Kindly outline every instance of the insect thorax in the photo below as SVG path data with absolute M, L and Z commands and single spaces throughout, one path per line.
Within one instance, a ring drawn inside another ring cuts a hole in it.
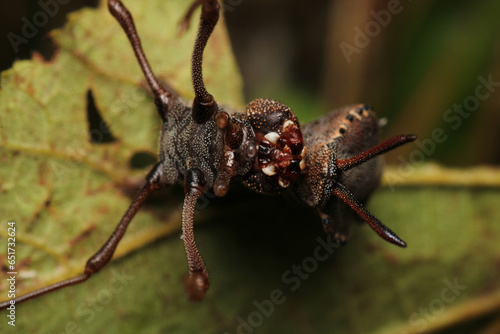
M 193 121 L 191 115 L 191 108 L 183 101 L 179 97 L 173 109 L 170 112 L 167 119 L 163 124 L 161 134 L 159 141 L 160 153 L 160 161 L 163 165 L 163 176 L 169 185 L 182 181 L 188 169 L 192 167 L 197 167 L 204 171 L 207 181 L 207 185 L 212 185 L 220 165 L 223 153 L 223 144 L 222 133 L 218 131 L 214 122 L 210 121 L 203 124 L 198 124 Z

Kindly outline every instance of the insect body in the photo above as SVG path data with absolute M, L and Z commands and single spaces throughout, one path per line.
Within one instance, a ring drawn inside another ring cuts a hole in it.
M 205 191 L 213 190 L 217 196 L 224 196 L 228 192 L 231 180 L 239 180 L 249 188 L 261 194 L 275 194 L 287 193 L 306 205 L 315 208 L 322 219 L 325 231 L 336 241 L 344 242 L 349 239 L 352 216 L 357 214 L 385 240 L 402 247 L 407 246 L 399 237 L 370 214 L 362 205 L 379 182 L 381 167 L 376 156 L 417 138 L 411 134 L 393 137 L 379 144 L 380 123 L 370 107 L 361 104 L 345 107 L 302 127 L 293 112 L 282 103 L 268 99 L 258 99 L 251 102 L 244 113 L 230 114 L 218 105 L 215 99 L 205 88 L 202 71 L 203 52 L 219 17 L 220 6 L 218 0 L 197 0 L 191 6 L 184 20 L 185 26 L 196 7 L 202 6 L 200 23 L 192 58 L 192 80 L 195 96 L 191 106 L 173 91 L 161 84 L 150 67 L 143 50 L 130 13 L 120 0 L 108 0 L 109 10 L 122 26 L 131 44 L 137 59 L 154 96 L 157 109 L 163 123 L 160 138 L 159 160 L 146 177 L 146 181 L 108 240 L 87 262 L 83 274 L 74 278 L 54 284 L 15 299 L 19 303 L 67 286 L 82 283 L 108 263 L 133 217 L 152 192 L 183 181 L 185 194 L 182 216 L 182 230 L 189 270 L 184 284 L 190 300 L 202 300 L 209 287 L 208 273 L 195 243 L 193 227 L 193 219 L 196 202 Z M 0 309 L 8 308 L 10 301 L 0 303 Z

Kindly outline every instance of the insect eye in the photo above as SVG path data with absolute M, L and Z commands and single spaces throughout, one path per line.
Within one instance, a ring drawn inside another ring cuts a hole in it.
M 251 143 L 250 142 L 246 148 L 246 154 L 248 158 L 252 158 L 256 155 L 257 151 L 255 145 Z

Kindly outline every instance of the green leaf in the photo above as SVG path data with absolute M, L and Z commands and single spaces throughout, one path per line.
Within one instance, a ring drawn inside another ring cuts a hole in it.
M 446 187 L 436 185 L 438 178 L 428 177 L 426 167 L 414 172 L 419 176 L 409 181 L 395 168 L 384 177 L 387 186 L 375 193 L 368 208 L 409 243 L 405 250 L 383 242 L 365 225 L 356 224 L 352 240 L 340 248 L 327 248 L 317 213 L 278 197 L 261 197 L 233 188 L 227 198 L 203 201 L 196 216 L 196 238 L 211 275 L 211 286 L 205 300 L 199 304 L 186 301 L 182 283 L 187 267 L 182 241 L 179 237 L 181 189 L 177 188 L 155 195 L 136 216 L 116 254 L 118 258 L 87 282 L 16 306 L 16 330 L 23 333 L 415 333 L 450 328 L 453 333 L 469 333 L 485 327 L 497 316 L 500 303 L 500 248 L 496 237 L 500 232 L 500 221 L 498 181 L 480 183 L 482 187 L 446 182 Z M 126 37 L 104 6 L 96 10 L 84 10 L 72 16 L 65 29 L 54 34 L 61 48 L 50 63 L 38 58 L 16 63 L 13 69 L 3 73 L 0 104 L 0 263 L 7 264 L 7 222 L 16 221 L 16 291 L 18 295 L 82 272 L 85 262 L 107 238 L 129 204 L 147 169 L 133 169 L 130 161 L 140 153 L 155 154 L 160 122 Z M 176 37 L 176 24 L 190 3 L 181 1 L 127 1 L 153 69 L 186 99 L 192 98 L 189 69 L 189 61 L 195 32 L 194 25 L 185 37 Z M 223 25 L 219 25 L 205 55 L 206 84 L 218 101 L 237 107 L 242 105 L 241 84 Z M 87 92 L 91 89 L 95 104 L 115 140 L 109 143 L 91 143 L 87 118 Z M 5 300 L 8 287 L 2 268 L 0 300 Z M 0 329 L 8 328 L 6 314 L 2 313 Z M 498 179 L 498 170 L 489 170 L 493 178 Z

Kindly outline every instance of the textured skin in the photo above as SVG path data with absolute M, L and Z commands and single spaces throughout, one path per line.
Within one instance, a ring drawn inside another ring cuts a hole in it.
M 337 241 L 344 242 L 350 238 L 352 221 L 357 216 L 346 204 L 336 197 L 332 196 L 332 190 L 337 182 L 343 184 L 363 204 L 379 183 L 381 172 L 381 163 L 378 157 L 349 170 L 340 173 L 336 168 L 336 160 L 350 158 L 378 144 L 380 128 L 378 119 L 371 108 L 361 105 L 348 106 L 332 112 L 302 127 L 302 134 L 307 153 L 305 157 L 305 167 L 298 178 L 286 189 L 278 184 L 278 175 L 270 176 L 263 173 L 259 166 L 257 155 L 250 160 L 244 153 L 249 142 L 258 147 L 260 138 L 267 133 L 280 130 L 285 121 L 290 120 L 298 124 L 298 120 L 290 109 L 276 101 L 263 99 L 251 102 L 245 114 L 235 113 L 229 116 L 229 122 L 238 125 L 242 135 L 231 135 L 231 145 L 226 141 L 230 126 L 221 129 L 216 126 L 215 115 L 203 125 L 192 120 L 190 107 L 178 97 L 167 119 L 163 125 L 160 140 L 160 163 L 162 170 L 162 181 L 169 185 L 183 180 L 188 169 L 199 168 L 204 174 L 206 179 L 205 190 L 211 189 L 223 166 L 225 154 L 231 151 L 235 166 L 227 178 L 239 177 L 242 183 L 255 192 L 274 195 L 285 192 L 290 194 L 303 204 L 317 209 L 323 221 L 325 230 Z M 234 138 L 241 138 L 235 144 Z
M 256 159 L 253 164 L 251 170 L 243 176 L 242 181 L 245 186 L 256 192 L 261 194 L 272 195 L 281 193 L 285 185 L 287 186 L 299 177 L 301 172 L 300 163 L 303 158 L 301 155 L 304 145 L 299 122 L 296 116 L 287 106 L 276 100 L 264 99 L 257 99 L 249 103 L 246 109 L 246 114 L 249 122 L 254 131 L 258 150 Z M 271 165 L 276 170 L 276 174 L 271 176 L 264 173 L 263 168 Z M 268 134 L 272 134 L 276 136 L 276 144 L 272 144 L 264 137 Z M 283 128 L 284 124 L 289 124 L 289 130 L 285 132 Z
M 218 132 L 214 121 L 209 121 L 203 124 L 200 124 L 193 121 L 191 115 L 191 108 L 181 99 L 177 98 L 173 108 L 168 115 L 167 119 L 163 124 L 160 139 L 160 162 L 163 168 L 163 180 L 166 184 L 171 185 L 183 180 L 187 170 L 196 167 L 204 172 L 207 182 L 207 187 L 211 187 L 218 172 L 219 167 L 221 163 L 223 152 L 223 135 L 220 130 Z
M 379 183 L 381 172 L 381 163 L 379 158 L 372 159 L 350 170 L 340 172 L 336 171 L 335 161 L 352 157 L 378 144 L 380 130 L 379 121 L 371 108 L 361 105 L 353 105 L 336 110 L 302 127 L 304 142 L 307 148 L 306 169 L 299 179 L 293 184 L 290 190 L 295 198 L 308 206 L 316 208 L 324 220 L 324 227 L 326 232 L 331 234 L 334 239 L 342 243 L 349 239 L 351 232 L 351 222 L 357 216 L 347 205 L 337 198 L 332 196 L 332 190 L 336 182 L 343 184 L 360 202 L 364 202 L 373 191 Z

